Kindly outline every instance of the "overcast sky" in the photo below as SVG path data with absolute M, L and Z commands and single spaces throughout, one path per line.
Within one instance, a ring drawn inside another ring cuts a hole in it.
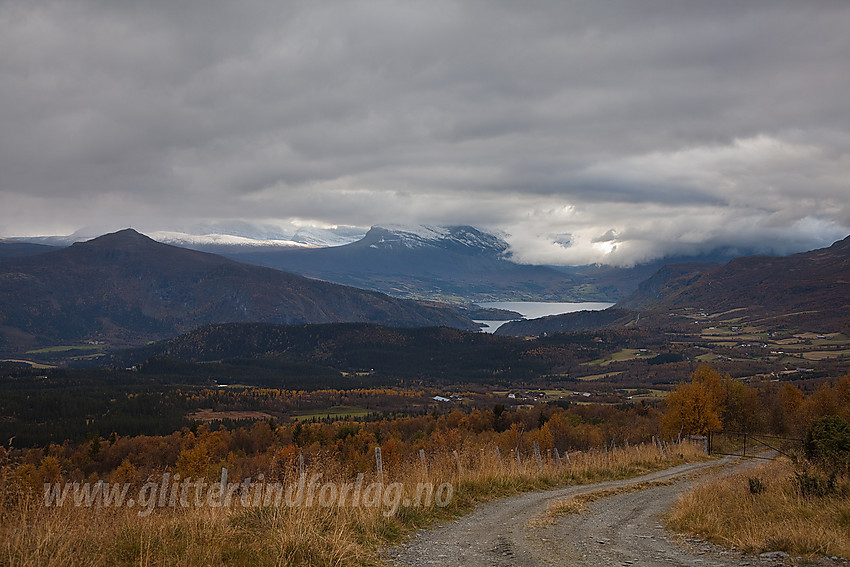
M 68 234 L 81 229 L 193 230 L 202 223 L 235 220 L 280 224 L 296 221 L 326 225 L 469 224 L 508 232 L 515 258 L 529 262 L 575 264 L 594 262 L 622 264 L 727 245 L 779 253 L 823 246 L 850 234 L 850 1 L 534 1 L 284 2 L 278 0 L 0 1 L 0 235 Z

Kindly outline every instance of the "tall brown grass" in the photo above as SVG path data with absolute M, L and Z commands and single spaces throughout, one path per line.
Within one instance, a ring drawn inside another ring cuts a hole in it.
M 710 481 L 694 488 L 678 501 L 668 516 L 668 527 L 673 530 L 694 535 L 748 552 L 784 551 L 790 554 L 840 556 L 850 559 L 850 477 L 837 477 L 829 494 L 818 496 L 801 492 L 798 477 L 799 468 L 786 459 L 777 459 L 769 464 L 754 470 Z M 816 472 L 824 479 L 829 475 Z
M 136 507 L 45 507 L 42 491 L 17 482 L 14 469 L 7 465 L 0 470 L 0 566 L 89 566 L 102 565 L 157 566 L 271 565 L 362 566 L 380 564 L 380 549 L 431 523 L 468 511 L 476 503 L 525 491 L 635 476 L 702 457 L 702 445 L 685 442 L 662 451 L 652 444 L 586 453 L 572 453 L 559 464 L 546 452 L 539 461 L 532 455 L 524 455 L 520 464 L 512 454 L 498 456 L 494 447 L 468 447 L 455 454 L 449 450 L 428 457 L 425 467 L 417 454 L 392 470 L 384 470 L 384 483 L 403 482 L 405 498 L 414 500 L 419 482 L 451 483 L 454 493 L 449 505 L 400 506 L 395 512 L 383 506 L 281 507 L 180 507 L 155 509 L 149 516 L 140 516 Z M 331 456 L 308 465 L 307 477 L 322 471 L 325 481 L 351 482 Z M 285 484 L 297 480 L 298 470 L 291 470 L 283 479 Z

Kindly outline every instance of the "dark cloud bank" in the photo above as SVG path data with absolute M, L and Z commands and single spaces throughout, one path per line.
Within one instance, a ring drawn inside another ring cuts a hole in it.
M 0 2 L 0 235 L 69 233 L 85 226 L 109 229 L 132 225 L 142 230 L 191 230 L 203 223 L 238 219 L 269 224 L 295 222 L 366 226 L 385 223 L 473 224 L 507 231 L 517 260 L 546 263 L 631 263 L 667 254 L 701 252 L 720 245 L 783 253 L 827 244 L 850 233 L 850 117 L 846 102 L 850 84 L 850 3 L 842 1 L 594 2 L 276 2 L 23 0 Z

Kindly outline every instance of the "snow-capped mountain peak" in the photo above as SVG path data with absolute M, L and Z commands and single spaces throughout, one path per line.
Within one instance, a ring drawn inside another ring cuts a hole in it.
M 508 248 L 507 242 L 501 237 L 470 226 L 440 226 L 420 225 L 416 226 L 398 225 L 374 226 L 361 242 L 368 245 L 372 248 L 384 249 L 400 247 L 413 249 L 426 246 L 438 248 L 462 248 L 499 254 L 503 254 Z

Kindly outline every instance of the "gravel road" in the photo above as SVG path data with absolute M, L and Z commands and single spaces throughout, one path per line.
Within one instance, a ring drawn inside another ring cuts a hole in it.
M 421 531 L 407 543 L 387 550 L 386 558 L 390 564 L 400 566 L 528 567 L 550 565 L 572 565 L 590 567 L 639 565 L 652 567 L 678 565 L 712 566 L 773 565 L 790 564 L 793 560 L 782 554 L 764 554 L 760 556 L 747 556 L 700 541 L 684 539 L 664 531 L 660 517 L 672 504 L 677 496 L 690 487 L 695 478 L 708 474 L 728 474 L 737 469 L 754 465 L 751 461 L 742 463 L 727 458 L 720 461 L 686 464 L 633 479 L 601 483 L 520 495 L 478 506 L 471 514 L 452 522 Z M 669 484 L 656 484 L 644 490 L 622 493 L 600 499 L 589 505 L 590 514 L 562 516 L 555 524 L 547 525 L 529 521 L 539 516 L 551 502 L 575 495 L 653 481 L 673 481 Z M 842 561 L 834 562 L 824 559 L 813 563 L 820 565 L 847 565 Z

